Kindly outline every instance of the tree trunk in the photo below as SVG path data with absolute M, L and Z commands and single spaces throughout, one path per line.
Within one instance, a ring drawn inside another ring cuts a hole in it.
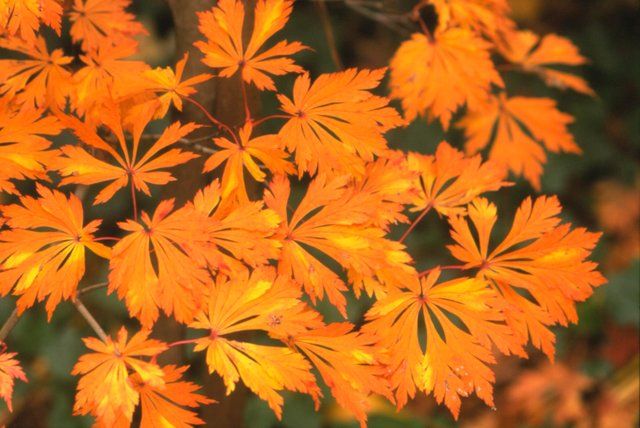
M 215 0 L 167 0 L 173 16 L 176 41 L 176 55 L 179 60 L 188 51 L 189 57 L 184 74 L 185 78 L 204 73 L 216 73 L 201 62 L 202 54 L 192 43 L 204 39 L 198 29 L 197 12 L 209 10 L 215 5 Z M 238 384 L 235 391 L 229 397 L 225 396 L 226 389 L 221 379 L 216 375 L 209 374 L 205 364 L 193 371 L 198 373 L 196 381 L 203 386 L 203 390 L 206 395 L 219 402 L 203 408 L 201 416 L 207 426 L 215 426 L 219 428 L 236 428 L 244 426 L 244 410 L 248 392 L 244 385 Z M 241 126 L 246 118 L 240 88 L 241 83 L 239 74 L 229 79 L 212 79 L 197 86 L 198 92 L 192 96 L 215 117 L 233 128 Z M 191 199 L 197 190 L 205 186 L 213 178 L 201 172 L 206 156 L 202 156 L 176 171 L 176 181 L 166 186 L 164 198 L 174 197 L 178 206 Z M 184 328 L 174 321 L 163 318 L 158 330 L 165 340 L 178 340 L 184 337 Z M 210 125 L 204 115 L 198 108 L 187 102 L 178 117 L 181 122 L 194 122 L 205 125 Z M 207 126 L 192 135 L 196 138 L 215 134 L 219 131 L 214 127 Z M 257 95 L 255 91 L 249 93 L 254 111 L 257 104 Z M 169 355 L 175 361 L 179 361 L 182 355 Z M 247 11 L 248 19 L 252 8 L 249 7 Z

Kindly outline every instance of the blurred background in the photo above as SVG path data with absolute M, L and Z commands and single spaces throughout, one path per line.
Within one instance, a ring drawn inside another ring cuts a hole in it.
M 557 330 L 557 363 L 552 366 L 540 352 L 532 352 L 530 359 L 502 358 L 496 367 L 496 412 L 472 397 L 464 401 L 459 422 L 454 422 L 447 410 L 436 405 L 432 397 L 420 396 L 398 414 L 389 403 L 375 402 L 369 425 L 376 428 L 407 427 L 630 427 L 638 425 L 639 392 L 640 246 L 640 3 L 636 0 L 510 0 L 516 22 L 541 34 L 554 32 L 570 38 L 591 62 L 581 70 L 597 94 L 596 98 L 548 89 L 533 76 L 506 75 L 510 93 L 557 98 L 560 109 L 575 116 L 575 123 L 571 128 L 584 155 L 551 155 L 543 176 L 542 193 L 557 194 L 563 204 L 566 221 L 605 233 L 594 255 L 609 281 L 587 302 L 579 305 L 580 324 Z M 43 309 L 35 308 L 22 317 L 8 339 L 10 349 L 18 352 L 30 382 L 17 384 L 12 415 L 0 410 L 0 426 L 21 427 L 89 427 L 91 419 L 71 416 L 76 380 L 68 373 L 84 349 L 80 338 L 93 334 L 69 304 L 60 306 L 49 325 Z M 337 70 L 337 63 L 347 67 L 386 67 L 395 49 L 408 35 L 373 19 L 336 0 L 323 2 L 298 1 L 284 35 L 288 40 L 299 40 L 313 49 L 298 55 L 298 62 L 315 74 Z M 296 394 L 286 394 L 283 420 L 279 423 L 266 404 L 239 388 L 229 406 L 238 424 L 258 428 L 283 427 L 289 428 L 354 427 L 358 424 L 328 399 L 318 413 L 313 411 L 311 400 Z M 134 0 L 133 8 L 151 35 L 141 40 L 141 57 L 152 65 L 173 65 L 180 55 L 170 8 L 161 0 Z M 427 217 L 407 242 L 419 268 L 449 262 L 443 244 L 449 241 L 446 224 L 433 215 Z M 407 128 L 389 134 L 390 146 L 430 154 L 445 135 L 440 127 L 418 120 Z M 86 304 L 110 332 L 127 321 L 123 305 L 100 289 L 86 297 Z M 501 208 L 501 218 L 510 219 L 521 200 L 535 191 L 520 179 L 517 185 L 490 196 Z M 118 204 L 90 210 L 89 217 L 123 217 L 129 201 L 123 197 Z M 183 357 L 194 362 L 190 378 L 202 384 L 202 358 L 187 351 Z M 350 320 L 358 323 L 369 302 L 351 300 Z M 14 302 L 3 298 L 0 302 L 0 320 L 7 318 Z M 260 101 L 262 111 L 271 111 L 277 106 L 272 95 Z M 461 136 L 455 129 L 446 134 L 447 140 L 461 148 Z M 330 49 L 325 32 L 328 21 L 333 29 L 335 52 Z M 103 268 L 88 272 L 94 283 L 107 276 Z M 212 398 L 222 401 L 228 400 L 214 388 Z M 326 308 L 330 320 L 338 314 Z

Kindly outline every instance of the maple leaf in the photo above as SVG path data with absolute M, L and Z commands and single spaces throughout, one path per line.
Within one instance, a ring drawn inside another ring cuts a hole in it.
M 26 376 L 20 365 L 19 361 L 15 359 L 17 353 L 3 351 L 0 354 L 0 397 L 6 402 L 8 410 L 11 412 L 13 411 L 12 404 L 12 397 L 15 379 L 18 379 L 27 382 Z
M 320 75 L 312 84 L 309 77 L 306 73 L 296 79 L 293 90 L 293 100 L 279 93 L 278 97 L 282 109 L 290 118 L 282 127 L 279 134 L 288 150 L 295 153 L 295 159 L 300 177 L 305 171 L 314 176 L 316 172 L 340 174 L 347 173 L 361 176 L 364 171 L 364 161 L 371 161 L 375 155 L 380 155 L 387 149 L 387 143 L 383 136 L 386 131 L 405 124 L 396 110 L 388 106 L 389 99 L 371 94 L 370 90 L 378 86 L 387 69 L 367 70 L 358 70 L 353 68 L 340 72 Z
M 167 345 L 160 341 L 148 338 L 149 331 L 139 331 L 128 340 L 128 334 L 124 327 L 119 330 L 115 342 L 110 337 L 104 342 L 95 338 L 83 338 L 86 347 L 94 351 L 80 356 L 72 371 L 72 375 L 82 375 L 78 382 L 74 408 L 75 412 L 82 415 L 91 414 L 106 426 L 113 426 L 112 423 L 122 415 L 130 422 L 134 410 L 139 401 L 140 394 L 134 387 L 129 377 L 130 370 L 137 374 L 144 383 L 154 387 L 161 387 L 165 385 L 164 377 L 165 373 L 157 364 L 140 359 L 140 357 L 154 357 L 168 349 Z
M 511 184 L 503 180 L 506 170 L 493 162 L 483 162 L 480 155 L 468 157 L 445 142 L 441 142 L 438 146 L 434 155 L 423 155 L 416 153 L 409 153 L 408 160 L 411 168 L 420 173 L 416 185 L 418 192 L 414 199 L 412 211 L 421 211 L 432 208 L 442 215 L 448 216 L 466 214 L 466 205 L 476 197 L 486 192 L 495 191 L 502 187 Z
M 109 201 L 117 191 L 129 184 L 146 195 L 150 195 L 148 184 L 163 185 L 176 179 L 164 169 L 183 164 L 197 157 L 197 154 L 176 148 L 166 150 L 199 127 L 193 123 L 181 124 L 176 122 L 166 128 L 157 140 L 141 155 L 139 151 L 142 133 L 150 121 L 154 112 L 153 108 L 143 109 L 138 116 L 133 118 L 132 147 L 128 147 L 123 128 L 124 120 L 115 104 L 104 111 L 101 120 L 116 138 L 119 146 L 119 152 L 97 134 L 91 127 L 74 117 L 58 112 L 57 116 L 64 126 L 72 130 L 81 142 L 92 148 L 104 152 L 118 164 L 113 165 L 97 158 L 80 146 L 67 145 L 60 148 L 62 155 L 51 164 L 51 168 L 56 170 L 64 177 L 60 185 L 75 184 L 91 185 L 105 182 L 109 184 L 100 191 L 94 200 L 98 204 Z
M 281 323 L 294 326 L 295 330 L 304 328 L 288 321 L 289 311 L 293 313 L 294 319 L 299 321 L 300 291 L 284 278 L 277 278 L 273 269 L 262 268 L 254 271 L 250 274 L 246 271 L 240 272 L 229 279 L 219 276 L 209 298 L 208 310 L 198 315 L 196 321 L 189 327 L 210 330 L 209 335 L 196 341 L 195 351 L 206 350 L 206 361 L 211 373 L 216 372 L 223 378 L 227 395 L 234 391 L 237 381 L 242 380 L 245 385 L 262 399 L 266 401 L 279 419 L 281 418 L 283 399 L 279 392 L 285 389 L 309 394 L 316 398 L 320 392 L 317 386 L 309 364 L 301 354 L 287 347 L 262 345 L 232 339 L 225 336 L 235 333 L 250 331 L 263 331 L 268 332 Z
M 369 208 L 370 224 L 388 231 L 390 224 L 404 223 L 409 221 L 403 213 L 405 206 L 410 204 L 416 196 L 415 182 L 418 174 L 412 169 L 408 158 L 402 151 L 388 151 L 384 156 L 366 164 L 364 176 L 354 182 L 352 189 L 353 193 L 364 200 L 363 204 Z
M 64 67 L 71 62 L 73 58 L 64 55 L 62 49 L 55 49 L 52 53 L 48 52 L 45 41 L 42 37 L 37 37 L 33 43 L 26 44 L 18 39 L 0 40 L 0 47 L 20 52 L 30 57 L 30 59 L 10 59 L 0 60 L 0 95 L 13 99 L 20 105 L 25 104 L 27 108 L 36 107 L 44 107 L 50 103 L 59 108 L 64 108 L 71 81 L 71 73 Z
M 469 206 L 469 218 L 477 233 L 477 238 L 473 235 L 468 221 L 461 217 L 450 217 L 451 235 L 457 244 L 447 246 L 453 256 L 464 263 L 466 268 L 478 268 L 478 277 L 487 279 L 504 297 L 508 304 L 506 308 L 507 321 L 524 345 L 531 338 L 532 343 L 552 358 L 554 353 L 553 336 L 546 326 L 557 323 L 577 322 L 575 302 L 582 301 L 592 295 L 593 289 L 606 281 L 597 270 L 597 264 L 587 260 L 601 234 L 587 232 L 584 228 L 571 229 L 571 224 L 560 224 L 561 207 L 556 197 L 541 196 L 533 202 L 529 197 L 523 202 L 515 215 L 511 229 L 502 242 L 489 252 L 490 235 L 497 218 L 497 207 L 481 197 L 475 200 Z
M 294 346 L 307 356 L 317 369 L 324 381 L 329 387 L 338 404 L 353 413 L 362 427 L 366 427 L 367 413 L 369 406 L 366 398 L 372 394 L 379 394 L 394 400 L 386 379 L 386 370 L 381 360 L 381 356 L 376 348 L 376 340 L 374 336 L 353 331 L 354 326 L 349 323 L 333 323 L 326 326 L 319 327 L 296 335 L 289 339 Z
M 286 0 L 258 0 L 255 7 L 253 30 L 249 42 L 245 45 L 242 38 L 245 16 L 243 1 L 234 0 L 221 0 L 209 11 L 198 13 L 200 32 L 206 37 L 206 41 L 199 41 L 195 43 L 205 56 L 202 61 L 213 69 L 221 69 L 219 76 L 230 77 L 240 70 L 243 81 L 254 84 L 259 90 L 267 89 L 272 91 L 276 89 L 270 75 L 279 76 L 289 73 L 299 73 L 303 71 L 289 56 L 307 48 L 299 42 L 280 41 L 274 46 L 259 53 L 265 42 L 284 27 L 291 13 L 293 2 Z
M 109 45 L 117 45 L 129 42 L 133 36 L 147 34 L 145 28 L 136 20 L 133 14 L 126 12 L 126 8 L 130 6 L 132 0 L 75 0 L 68 17 L 72 23 L 70 32 L 73 42 L 82 42 L 82 49 L 87 52 Z
M 189 366 L 178 367 L 173 365 L 162 367 L 164 383 L 160 386 L 143 380 L 139 373 L 132 375 L 130 379 L 133 386 L 140 396 L 141 417 L 140 428 L 153 428 L 163 426 L 186 428 L 196 425 L 204 424 L 194 411 L 185 408 L 194 408 L 202 404 L 208 404 L 216 402 L 198 393 L 199 386 L 191 382 L 180 380 L 183 374 Z
M 594 96 L 595 94 L 586 81 L 582 78 L 566 72 L 551 67 L 558 66 L 577 66 L 587 63 L 586 58 L 581 55 L 577 47 L 568 39 L 555 34 L 549 34 L 541 37 L 530 31 L 519 31 L 509 37 L 502 43 L 498 45 L 500 53 L 511 63 L 519 65 L 523 71 L 539 75 L 549 86 L 565 89 L 571 89 L 584 94 Z
M 507 0 L 423 0 L 422 4 L 431 4 L 435 9 L 438 19 L 438 28 L 445 28 L 458 26 L 479 32 L 494 40 L 498 39 L 505 33 L 509 32 L 515 25 L 507 16 L 511 10 Z
M 211 184 L 198 192 L 192 201 L 178 212 L 187 222 L 197 218 L 202 227 L 190 245 L 193 250 L 191 256 L 213 269 L 228 274 L 243 270 L 248 265 L 254 267 L 266 264 L 271 259 L 275 259 L 279 253 L 280 243 L 273 236 L 280 222 L 280 217 L 272 209 L 264 209 L 264 202 L 237 202 L 230 200 L 223 200 L 219 180 L 214 180 Z
M 586 403 L 585 398 L 594 386 L 594 380 L 579 371 L 559 362 L 553 364 L 546 362 L 540 366 L 522 373 L 508 389 L 506 395 L 511 407 L 515 413 L 524 418 L 533 425 L 540 425 L 551 419 L 556 426 L 576 424 L 589 419 L 591 415 Z
M 47 179 L 46 173 L 47 167 L 58 155 L 57 150 L 50 150 L 51 142 L 44 137 L 58 135 L 61 130 L 60 124 L 55 117 L 50 116 L 42 117 L 41 112 L 26 108 L 18 110 L 0 103 L 0 191 L 18 195 L 17 189 L 11 180 L 26 180 Z
M 224 163 L 225 165 L 222 177 L 222 197 L 226 198 L 233 193 L 242 201 L 248 201 L 248 197 L 244 177 L 245 168 L 257 182 L 264 182 L 267 176 L 257 163 L 256 160 L 260 161 L 269 171 L 275 174 L 289 174 L 294 172 L 293 166 L 285 159 L 289 156 L 281 147 L 280 138 L 276 135 L 272 134 L 251 138 L 252 124 L 246 123 L 239 132 L 239 141 L 233 142 L 223 137 L 215 138 L 214 142 L 219 149 L 208 158 L 204 166 L 204 172 L 211 171 Z
M 468 29 L 456 27 L 437 30 L 432 39 L 421 33 L 413 34 L 412 38 L 402 43 L 391 60 L 391 97 L 401 100 L 406 120 L 411 121 L 418 115 L 426 115 L 430 121 L 438 118 L 445 129 L 448 128 L 452 115 L 462 106 L 466 104 L 469 108 L 475 108 L 483 103 L 489 95 L 492 84 L 502 87 L 503 83 L 491 60 L 489 51 L 491 44 L 478 36 Z
M 173 208 L 173 200 L 166 200 L 159 203 L 152 218 L 143 212 L 140 223 L 132 220 L 117 223 L 124 230 L 130 232 L 113 247 L 110 264 L 109 291 L 117 290 L 119 298 L 125 298 L 129 314 L 139 318 L 142 325 L 150 328 L 157 319 L 160 307 L 167 315 L 173 315 L 178 322 L 189 323 L 198 309 L 210 283 L 209 273 L 192 259 L 187 250 L 194 239 L 203 230 L 197 217 L 189 219 L 179 214 L 170 214 Z
M 101 107 L 105 101 L 117 100 L 141 92 L 141 89 L 146 87 L 146 82 L 143 76 L 145 71 L 149 70 L 149 66 L 143 62 L 127 58 L 137 53 L 137 43 L 133 41 L 119 43 L 115 45 L 103 45 L 79 57 L 85 65 L 73 75 L 74 87 L 70 98 L 72 109 L 80 116 L 84 114 L 87 118 L 98 121 L 103 111 L 93 112 L 97 107 Z
M 364 278 L 375 278 L 378 273 L 390 269 L 396 271 L 396 280 L 402 281 L 403 274 L 411 274 L 415 272 L 409 264 L 411 260 L 402 244 L 385 238 L 386 230 L 367 224 L 371 221 L 365 202 L 346 186 L 348 177 L 338 177 L 330 180 L 320 175 L 309 184 L 307 192 L 292 215 L 288 217 L 287 208 L 290 192 L 290 185 L 286 177 L 275 177 L 264 197 L 267 206 L 273 209 L 283 220 L 278 234 L 282 244 L 282 251 L 278 263 L 278 273 L 293 278 L 301 285 L 314 302 L 326 294 L 330 302 L 345 316 L 346 300 L 342 293 L 347 287 L 337 274 L 319 260 L 314 254 L 317 250 L 329 257 L 351 272 L 357 273 L 358 277 L 354 280 L 355 290 L 359 294 Z M 376 291 L 383 292 L 383 286 Z
M 182 111 L 182 98 L 191 96 L 198 91 L 193 87 L 214 77 L 206 72 L 182 81 L 184 70 L 189 56 L 186 52 L 182 59 L 176 64 L 175 71 L 169 67 L 152 69 L 144 72 L 144 77 L 148 80 L 150 84 L 148 89 L 157 93 L 163 93 L 159 98 L 161 107 L 158 113 L 158 117 L 164 117 L 172 103 L 178 111 Z
M 489 406 L 493 406 L 493 385 L 495 377 L 488 365 L 496 363 L 490 346 L 494 344 L 503 352 L 525 355 L 521 346 L 512 335 L 499 309 L 500 301 L 498 294 L 483 279 L 469 278 L 460 278 L 436 284 L 441 271 L 437 268 L 419 281 L 410 282 L 403 288 L 390 291 L 386 297 L 376 302 L 366 315 L 367 323 L 362 331 L 379 332 L 381 345 L 393 351 L 389 358 L 390 380 L 395 392 L 398 408 L 403 407 L 409 398 L 413 398 L 417 390 L 433 394 L 439 404 L 444 402 L 457 420 L 461 403 L 460 396 L 465 397 L 474 392 Z M 420 334 L 419 325 L 423 321 L 426 331 Z M 421 345 L 421 334 L 426 345 L 424 349 Z
M 6 31 L 6 35 L 19 37 L 27 42 L 31 43 L 36 40 L 36 35 L 42 23 L 54 29 L 59 37 L 61 26 L 62 5 L 59 0 L 0 0 L 0 34 Z
M 571 116 L 558 110 L 555 101 L 549 98 L 507 97 L 503 94 L 491 99 L 481 109 L 470 111 L 458 124 L 464 131 L 466 138 L 466 152 L 475 153 L 492 144 L 489 154 L 489 159 L 510 169 L 513 173 L 524 176 L 536 190 L 540 190 L 540 179 L 546 158 L 543 147 L 552 152 L 581 153 L 580 149 L 576 144 L 573 137 L 566 127 L 574 121 Z
M 74 195 L 67 197 L 58 191 L 48 189 L 38 184 L 37 189 L 40 198 L 25 196 L 20 199 L 21 205 L 13 204 L 0 209 L 10 229 L 0 232 L 0 293 L 5 296 L 13 287 L 13 294 L 21 296 L 16 303 L 20 313 L 34 304 L 35 300 L 41 301 L 48 296 L 46 307 L 49 319 L 60 301 L 75 298 L 78 284 L 85 272 L 85 250 L 88 249 L 101 257 L 108 258 L 110 252 L 108 248 L 96 241 L 93 235 L 102 221 L 97 219 L 83 226 L 83 211 L 81 201 Z

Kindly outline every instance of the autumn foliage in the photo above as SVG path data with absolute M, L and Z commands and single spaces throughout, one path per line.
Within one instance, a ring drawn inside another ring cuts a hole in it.
M 189 426 L 201 424 L 196 408 L 226 397 L 205 397 L 180 361 L 161 366 L 157 358 L 176 346 L 191 346 L 212 376 L 220 376 L 229 395 L 242 382 L 281 418 L 284 390 L 310 395 L 318 408 L 327 391 L 365 427 L 372 395 L 380 395 L 400 409 L 419 393 L 431 394 L 457 418 L 464 398 L 473 394 L 493 407 L 494 366 L 500 353 L 525 358 L 537 347 L 553 361 L 555 337 L 551 327 L 578 322 L 576 307 L 605 281 L 589 257 L 600 235 L 562 221 L 560 200 L 553 196 L 533 195 L 510 217 L 491 201 L 492 194 L 523 178 L 538 192 L 548 152 L 581 152 L 568 129 L 573 120 L 553 99 L 510 93 L 500 73 L 505 70 L 533 74 L 552 87 L 594 95 L 586 82 L 566 69 L 587 61 L 569 40 L 554 34 L 541 36 L 519 28 L 510 18 L 507 0 L 423 0 L 409 13 L 416 32 L 399 46 L 387 69 L 347 69 L 313 77 L 295 61 L 310 48 L 280 36 L 295 6 L 289 0 L 224 1 L 192 18 L 201 33 L 198 58 L 181 54 L 175 67 L 153 68 L 134 57 L 146 30 L 128 10 L 130 0 L 0 0 L 0 46 L 19 58 L 0 60 L 0 189 L 14 201 L 0 208 L 0 293 L 16 297 L 17 316 L 43 302 L 50 319 L 62 304 L 74 304 L 96 331 L 70 375 L 77 377 L 76 414 L 94 416 L 97 426 Z M 460 128 L 466 140 L 462 149 L 443 141 L 432 154 L 399 152 L 384 134 L 416 120 L 439 121 L 444 129 Z M 245 107 L 245 123 L 237 128 L 220 120 L 192 98 L 204 81 L 238 77 L 237 102 Z M 107 334 L 80 300 L 84 288 L 115 294 L 139 328 Z M 441 248 L 452 264 L 441 266 L 414 258 L 405 241 L 419 221 L 441 222 L 450 228 L 450 240 Z M 179 205 L 161 190 L 201 156 L 208 184 Z M 14 351 L 0 353 L 0 395 L 10 407 L 14 380 L 26 380 Z M 113 203 L 119 198 L 128 202 L 131 215 L 110 225 L 115 237 L 103 232 L 107 219 L 86 219 L 87 206 Z M 154 326 L 163 315 L 188 328 L 190 337 L 170 344 L 155 338 Z M 48 47 L 40 32 L 59 32 L 67 19 L 78 56 Z M 280 110 L 255 117 L 246 98 L 248 87 L 274 99 Z M 187 104 L 202 110 L 199 123 L 159 122 Z M 109 271 L 104 288 L 84 281 L 87 259 Z M 347 294 L 374 301 L 361 320 L 350 317 Z M 324 300 L 345 319 L 328 323 L 316 307 Z M 203 61 L 211 74 L 185 75 L 187 61 Z M 424 8 L 433 8 L 438 18 L 435 25 L 422 19 Z M 138 209 L 141 198 L 159 200 L 151 210 Z M 509 228 L 505 236 L 492 232 L 497 223 Z M 205 129 L 211 134 L 196 141 L 190 136 Z M 265 134 L 267 122 L 279 129 Z

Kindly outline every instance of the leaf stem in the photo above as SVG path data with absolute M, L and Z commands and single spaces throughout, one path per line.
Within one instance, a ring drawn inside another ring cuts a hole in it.
M 413 221 L 409 227 L 403 234 L 399 240 L 400 243 L 404 242 L 405 240 L 415 228 L 418 224 L 427 214 L 431 209 L 433 204 L 429 203 L 423 210 L 417 218 Z
M 244 79 L 243 80 L 241 76 L 240 80 L 242 96 L 244 105 L 245 115 L 245 121 L 247 122 L 251 122 L 251 114 L 248 99 L 247 91 Z
M 135 187 L 132 175 L 128 178 L 130 179 L 130 183 L 131 195 L 133 207 L 133 216 L 135 221 L 139 220 L 138 219 L 138 215 L 137 200 L 136 196 Z
M 221 129 L 225 130 L 234 140 L 238 145 L 237 137 L 231 128 L 227 125 L 223 123 L 211 115 L 204 106 L 194 99 L 190 97 L 185 96 L 184 99 L 192 104 L 202 111 L 202 113 L 206 116 L 208 120 Z
M 278 119 L 289 119 L 292 117 L 287 115 L 273 114 L 275 115 L 269 115 L 257 120 L 252 122 L 252 125 L 255 127 L 269 120 Z
M 205 338 L 203 337 L 204 338 L 187 339 L 169 343 L 168 346 L 169 348 L 173 347 L 186 344 L 191 344 L 196 342 L 199 340 Z

